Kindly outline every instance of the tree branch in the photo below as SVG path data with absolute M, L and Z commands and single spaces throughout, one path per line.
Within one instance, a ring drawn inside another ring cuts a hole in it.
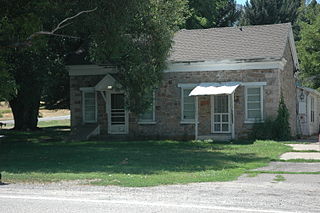
M 74 39 L 78 39 L 80 40 L 81 38 L 76 36 L 60 34 L 56 34 L 55 32 L 64 28 L 72 24 L 72 22 L 68 23 L 65 23 L 71 20 L 76 18 L 82 14 L 86 13 L 90 13 L 95 11 L 97 10 L 97 6 L 96 8 L 89 10 L 82 11 L 73 16 L 67 18 L 63 20 L 51 31 L 39 31 L 32 34 L 24 41 L 22 42 L 18 42 L 4 46 L 0 46 L 0 48 L 11 48 L 24 47 L 31 46 L 32 44 L 31 40 L 40 35 L 54 36 Z

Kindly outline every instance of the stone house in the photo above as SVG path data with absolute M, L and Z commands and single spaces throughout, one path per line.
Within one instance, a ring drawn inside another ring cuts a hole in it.
M 70 66 L 71 104 L 71 125 L 73 134 L 83 134 L 87 137 L 98 134 L 108 137 L 119 135 L 132 138 L 153 138 L 204 139 L 227 140 L 247 137 L 254 123 L 263 121 L 267 118 L 276 116 L 281 93 L 283 95 L 290 114 L 290 123 L 293 135 L 297 134 L 297 92 L 295 74 L 299 67 L 295 45 L 293 38 L 292 27 L 290 23 L 284 24 L 218 28 L 194 30 L 181 30 L 175 34 L 173 47 L 168 62 L 168 67 L 164 72 L 163 83 L 153 94 L 154 100 L 150 109 L 142 115 L 136 116 L 124 109 L 124 93 L 114 88 L 117 82 L 114 76 L 117 71 L 116 67 L 93 65 L 76 65 Z

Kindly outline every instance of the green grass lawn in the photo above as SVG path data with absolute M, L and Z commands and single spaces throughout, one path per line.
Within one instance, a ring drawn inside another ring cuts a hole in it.
M 6 135 L 0 139 L 0 168 L 4 182 L 45 182 L 82 179 L 87 180 L 94 180 L 92 184 L 105 185 L 136 186 L 152 186 L 164 184 L 174 184 L 195 182 L 224 181 L 234 180 L 249 169 L 257 168 L 265 165 L 272 160 L 277 160 L 279 155 L 292 149 L 283 144 L 272 141 L 259 141 L 249 144 L 216 143 L 193 141 L 183 142 L 166 140 L 160 141 L 97 141 L 75 142 L 66 141 L 69 131 L 68 123 L 61 121 L 54 123 L 42 123 L 43 129 L 35 132 L 18 132 L 7 130 L 0 130 L 0 135 Z

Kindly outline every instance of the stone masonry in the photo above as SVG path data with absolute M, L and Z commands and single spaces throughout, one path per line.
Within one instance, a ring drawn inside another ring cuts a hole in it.
M 292 131 L 292 135 L 296 135 L 296 94 L 294 74 L 294 67 L 289 46 L 287 46 L 284 56 L 287 61 L 284 70 L 247 70 L 192 72 L 176 72 L 164 73 L 163 83 L 156 92 L 155 109 L 155 124 L 138 124 L 138 120 L 136 116 L 130 113 L 129 116 L 129 137 L 134 138 L 153 138 L 190 139 L 194 138 L 194 124 L 181 124 L 181 89 L 177 84 L 190 83 L 217 82 L 267 82 L 267 85 L 263 87 L 264 118 L 274 117 L 276 116 L 281 93 L 284 95 L 285 101 L 290 113 L 290 123 Z M 71 76 L 71 89 L 70 93 L 71 101 L 71 124 L 73 128 L 82 125 L 82 97 L 80 87 L 94 87 L 104 76 L 98 75 L 96 76 Z M 235 92 L 235 132 L 236 138 L 244 138 L 248 136 L 252 127 L 252 124 L 245 123 L 245 91 L 244 86 L 239 86 Z M 211 134 L 211 104 L 209 96 L 201 96 L 199 99 L 199 135 L 207 135 Z M 98 113 L 98 123 L 100 127 L 102 135 L 107 135 L 107 120 L 106 105 L 101 95 L 97 93 Z

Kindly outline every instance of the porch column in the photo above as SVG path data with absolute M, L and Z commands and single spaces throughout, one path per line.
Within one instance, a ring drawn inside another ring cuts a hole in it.
M 198 113 L 199 115 L 198 110 L 198 96 L 196 96 L 195 99 L 195 140 L 199 139 L 198 138 Z
M 234 103 L 234 91 L 231 95 L 231 104 L 232 110 L 231 108 L 232 112 L 232 131 L 231 129 L 232 133 L 232 139 L 235 139 L 235 117 L 234 108 L 235 110 Z

